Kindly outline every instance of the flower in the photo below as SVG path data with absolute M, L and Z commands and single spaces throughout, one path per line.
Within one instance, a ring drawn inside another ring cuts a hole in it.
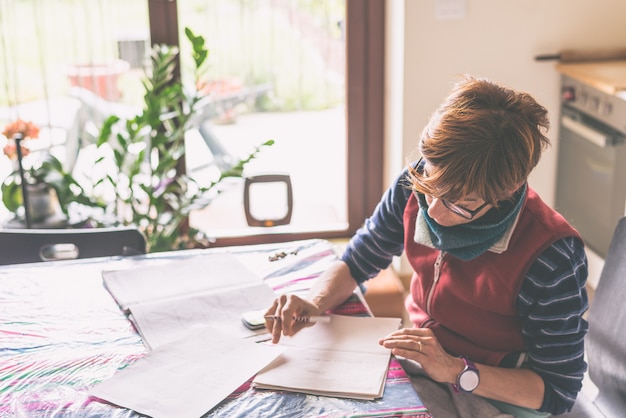
M 17 160 L 17 145 L 15 139 L 16 135 L 20 134 L 23 139 L 38 139 L 40 130 L 32 121 L 26 121 L 19 119 L 9 124 L 3 129 L 2 133 L 8 140 L 7 144 L 4 146 L 3 151 L 11 160 Z M 21 144 L 22 157 L 24 157 L 28 155 L 30 151 L 25 144 Z
M 15 142 L 16 141 L 11 140 L 3 147 L 4 154 L 8 156 L 10 160 L 16 160 L 17 158 L 17 146 Z M 22 144 L 21 143 L 22 153 L 22 157 L 28 156 L 30 152 L 29 148 Z
M 21 134 L 23 138 L 30 138 L 34 139 L 39 137 L 39 129 L 33 122 L 27 121 L 29 122 L 19 119 L 7 125 L 3 131 L 2 134 L 9 139 L 13 139 L 16 134 Z
M 0 196 L 5 207 L 16 215 L 23 205 L 22 188 L 22 182 L 26 185 L 42 185 L 49 189 L 53 189 L 56 193 L 62 212 L 67 216 L 69 204 L 73 202 L 92 207 L 103 207 L 102 203 L 93 198 L 86 196 L 83 188 L 71 174 L 65 171 L 61 162 L 50 152 L 31 156 L 26 167 L 22 166 L 22 170 L 14 169 L 0 185 Z M 3 149 L 5 155 L 13 160 L 17 160 L 17 139 L 19 134 L 25 141 L 39 138 L 39 129 L 34 123 L 18 119 L 5 127 L 1 134 L 7 138 L 7 142 Z M 20 142 L 21 156 L 26 158 L 31 152 L 25 144 Z M 33 161 L 29 161 L 34 157 L 38 157 Z

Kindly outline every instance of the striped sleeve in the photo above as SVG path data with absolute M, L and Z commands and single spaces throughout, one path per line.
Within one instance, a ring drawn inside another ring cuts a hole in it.
M 396 179 L 394 183 L 384 194 L 370 218 L 366 219 L 362 227 L 358 229 L 350 241 L 341 259 L 348 265 L 352 275 L 359 284 L 375 276 L 379 271 L 388 267 L 394 256 L 399 256 L 404 248 L 404 236 L 403 219 L 404 209 L 411 193 L 406 181 L 408 171 L 404 170 Z
M 585 285 L 587 277 L 587 262 L 583 244 L 579 240 L 572 238 L 565 238 L 556 242 L 542 253 L 531 267 L 520 291 L 517 303 L 523 323 L 523 334 L 529 346 L 529 366 L 544 379 L 545 385 L 544 399 L 540 411 L 561 414 L 571 409 L 582 384 L 583 375 L 587 367 L 584 357 L 584 340 L 588 327 L 587 321 L 581 317 L 588 308 L 588 301 Z

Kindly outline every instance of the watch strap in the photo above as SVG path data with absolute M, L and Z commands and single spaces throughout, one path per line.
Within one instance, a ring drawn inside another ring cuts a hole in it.
M 455 393 L 464 392 L 473 392 L 469 391 L 463 389 L 460 384 L 460 380 L 462 375 L 469 370 L 474 371 L 478 377 L 479 375 L 479 371 L 473 362 L 469 359 L 463 356 L 459 357 L 463 360 L 465 366 L 461 372 L 457 376 L 456 382 L 451 385 Z

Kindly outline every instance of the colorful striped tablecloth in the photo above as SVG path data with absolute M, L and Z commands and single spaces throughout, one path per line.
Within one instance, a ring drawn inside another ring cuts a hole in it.
M 204 251 L 231 252 L 261 277 L 278 293 L 305 293 L 313 280 L 336 259 L 335 247 L 322 239 L 279 244 L 172 252 L 122 259 L 99 259 L 0 267 L 0 417 L 129 417 L 140 416 L 132 411 L 105 403 L 88 395 L 88 388 L 145 355 L 146 349 L 132 324 L 103 286 L 101 272 L 108 269 L 131 268 L 138 265 L 165 263 L 172 259 L 198 255 Z M 254 390 L 248 381 L 205 416 L 214 417 L 431 417 L 414 390 L 409 379 L 397 361 L 392 357 L 383 398 L 373 401 L 344 399 L 285 392 Z M 358 293 L 334 312 L 339 314 L 368 315 L 369 311 Z

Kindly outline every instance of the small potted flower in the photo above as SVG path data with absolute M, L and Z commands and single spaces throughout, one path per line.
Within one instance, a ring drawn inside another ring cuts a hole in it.
M 24 202 L 22 190 L 22 181 L 24 181 L 27 195 L 29 221 L 35 223 L 45 223 L 49 218 L 57 216 L 67 219 L 69 204 L 74 202 L 93 207 L 103 207 L 104 205 L 85 196 L 83 187 L 78 183 L 70 173 L 65 171 L 60 161 L 53 155 L 47 152 L 43 153 L 37 160 L 30 149 L 29 142 L 39 138 L 39 128 L 33 123 L 19 119 L 6 126 L 2 133 L 6 138 L 4 153 L 14 164 L 14 170 L 8 176 L 1 185 L 2 201 L 6 208 L 15 215 L 16 220 L 21 221 L 25 218 Z M 20 174 L 20 164 L 23 168 L 23 178 Z

